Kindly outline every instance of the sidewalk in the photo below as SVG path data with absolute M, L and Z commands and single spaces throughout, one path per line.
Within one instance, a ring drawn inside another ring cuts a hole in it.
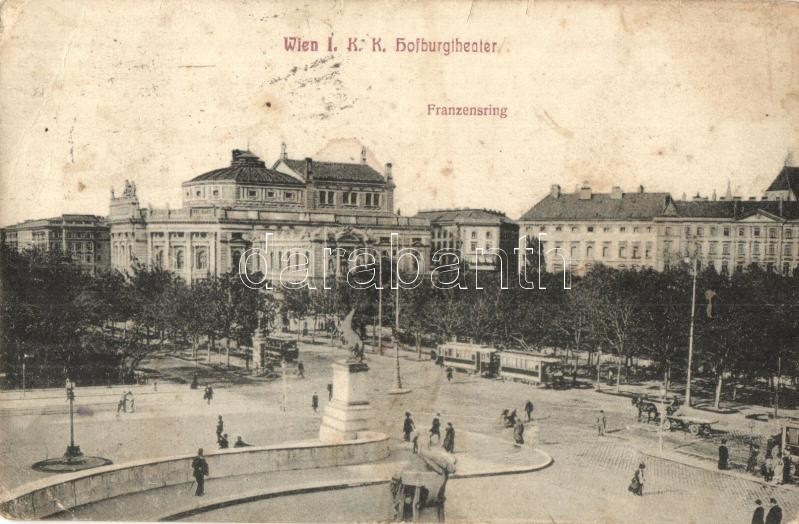
M 409 444 L 403 443 L 397 448 L 393 448 L 388 458 L 378 462 L 349 466 L 274 472 L 217 479 L 211 477 L 205 484 L 206 497 L 194 497 L 195 484 L 186 483 L 113 498 L 77 508 L 49 517 L 48 520 L 118 520 L 122 514 L 125 520 L 145 521 L 166 520 L 182 520 L 189 516 L 233 505 L 275 497 L 388 483 L 393 475 L 403 469 L 410 457 Z M 466 451 L 456 452 L 457 466 L 452 479 L 522 473 L 543 469 L 552 464 L 552 458 L 542 451 L 520 448 L 488 436 L 463 432 L 462 442 Z M 370 515 L 360 519 L 355 514 L 352 520 L 370 520 Z

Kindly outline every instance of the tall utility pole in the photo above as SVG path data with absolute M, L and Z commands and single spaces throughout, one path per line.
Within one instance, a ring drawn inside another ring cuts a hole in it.
M 66 385 L 66 390 L 67 400 L 69 401 L 70 409 L 70 441 L 65 454 L 65 458 L 68 462 L 72 462 L 82 456 L 79 446 L 76 446 L 74 440 L 74 412 L 73 407 L 75 396 L 73 383 L 67 378 Z
M 391 394 L 402 394 L 410 392 L 410 390 L 403 388 L 401 379 L 399 353 L 399 342 L 398 338 L 399 330 L 400 306 L 400 287 L 398 281 L 396 290 L 394 338 L 395 356 L 395 377 L 393 389 L 388 392 Z M 399 281 L 399 266 L 397 266 L 397 278 Z
M 698 260 L 695 253 L 693 260 L 691 260 L 692 266 L 692 285 L 691 308 L 691 312 L 689 334 L 689 342 L 688 363 L 686 384 L 685 401 L 686 405 L 690 407 L 691 405 L 692 362 L 693 352 L 694 330 L 696 303 L 696 298 L 697 268 Z
M 382 339 L 382 335 L 383 331 L 382 326 L 382 300 L 383 276 L 382 271 L 383 259 L 381 254 L 380 256 L 379 269 L 378 302 L 378 339 L 377 344 L 378 354 L 383 355 Z

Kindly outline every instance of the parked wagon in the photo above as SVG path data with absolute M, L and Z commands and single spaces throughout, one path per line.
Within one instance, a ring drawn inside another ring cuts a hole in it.
M 695 436 L 709 436 L 712 430 L 712 425 L 718 422 L 704 418 L 679 414 L 679 412 L 672 415 L 667 416 L 663 424 L 664 429 L 670 430 L 679 429 L 685 430 Z

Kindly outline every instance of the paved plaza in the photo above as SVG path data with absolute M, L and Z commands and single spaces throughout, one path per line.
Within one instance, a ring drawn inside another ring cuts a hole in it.
M 456 453 L 473 438 L 485 439 L 484 459 L 511 466 L 520 459 L 513 450 L 511 432 L 498 424 L 499 413 L 506 408 L 521 410 L 528 397 L 535 403 L 534 425 L 539 430 L 539 447 L 555 459 L 552 466 L 532 473 L 452 480 L 448 488 L 447 518 L 451 520 L 516 520 L 550 522 L 748 522 L 755 499 L 777 498 L 788 517 L 799 516 L 799 487 L 770 486 L 738 472 L 715 472 L 713 461 L 678 452 L 695 438 L 679 432 L 665 435 L 663 458 L 658 458 L 658 431 L 637 422 L 628 398 L 599 394 L 590 389 L 555 391 L 459 374 L 448 384 L 443 368 L 405 353 L 401 359 L 403 385 L 413 391 L 405 395 L 388 395 L 393 384 L 394 358 L 370 354 L 368 378 L 376 418 L 373 429 L 389 434 L 399 449 L 403 412 L 410 411 L 424 436 L 434 415 L 440 412 L 443 425 L 451 421 L 456 429 Z M 240 434 L 249 444 L 262 445 L 316 438 L 321 416 L 311 409 L 311 394 L 318 393 L 324 410 L 333 360 L 345 357 L 344 351 L 321 344 L 302 344 L 300 358 L 305 363 L 306 379 L 290 375 L 286 379 L 287 411 L 281 411 L 283 380 L 225 379 L 225 375 L 199 366 L 200 390 L 191 390 L 188 385 L 168 382 L 168 376 L 185 378 L 195 363 L 170 356 L 146 363 L 148 367 L 163 371 L 156 391 L 152 384 L 126 388 L 77 388 L 76 440 L 86 454 L 106 457 L 118 464 L 131 460 L 192 453 L 199 447 L 216 449 L 215 419 L 221 414 L 231 441 Z M 46 475 L 29 469 L 32 462 L 62 454 L 68 440 L 68 409 L 61 390 L 31 391 L 20 401 L 20 392 L 0 393 L 0 467 L 3 491 Z M 196 520 L 233 521 L 263 520 L 324 521 L 370 520 L 386 508 L 381 485 L 342 491 L 320 492 L 266 500 L 191 517 Z M 636 465 L 643 460 L 647 466 L 647 482 L 642 499 L 627 493 L 627 487 Z M 118 396 L 130 388 L 136 399 L 136 412 L 116 415 Z M 608 431 L 605 437 L 596 436 L 595 421 L 600 408 L 607 414 Z M 202 387 L 210 379 L 216 392 L 210 406 L 202 398 Z M 336 513 L 315 514 L 313 508 L 336 508 Z M 292 474 L 285 474 L 285 483 L 293 482 Z M 213 495 L 213 480 L 208 483 L 209 494 Z

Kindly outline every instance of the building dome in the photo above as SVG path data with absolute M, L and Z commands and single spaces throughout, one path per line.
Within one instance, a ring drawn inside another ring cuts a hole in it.
M 230 166 L 210 171 L 202 174 L 188 181 L 186 184 L 230 182 L 251 185 L 304 186 L 304 182 L 292 176 L 266 167 L 265 162 L 256 155 L 250 152 L 236 149 L 232 151 L 232 160 Z

